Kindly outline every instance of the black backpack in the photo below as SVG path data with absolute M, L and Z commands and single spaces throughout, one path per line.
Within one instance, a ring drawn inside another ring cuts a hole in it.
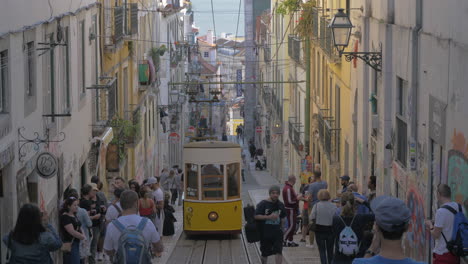
M 255 207 L 252 205 L 248 204 L 247 206 L 243 208 L 244 213 L 244 217 L 246 221 L 246 223 L 244 227 L 245 234 L 248 242 L 252 243 L 260 241 L 261 236 L 259 222 L 262 222 L 260 221 L 256 221 L 255 218 Z

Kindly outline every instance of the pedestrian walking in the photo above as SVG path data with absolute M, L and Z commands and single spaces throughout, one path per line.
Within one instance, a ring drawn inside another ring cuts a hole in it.
M 126 190 L 121 194 L 120 203 L 122 207 L 122 215 L 118 219 L 114 220 L 108 225 L 104 245 L 104 249 L 114 263 L 130 263 L 128 262 L 147 264 L 151 263 L 150 251 L 160 254 L 163 250 L 161 238 L 155 227 L 151 221 L 144 217 L 138 216 L 138 194 L 130 190 Z M 139 240 L 135 241 L 135 236 L 142 237 L 144 241 Z
M 102 215 L 101 208 L 98 204 L 99 202 L 97 199 L 96 194 L 99 190 L 96 184 L 90 183 L 91 184 L 86 184 L 82 187 L 81 192 L 82 196 L 80 201 L 79 206 L 87 211 L 93 223 L 91 230 L 92 230 L 92 238 L 90 247 L 91 253 L 88 259 L 90 264 L 95 264 L 97 261 L 97 250 L 98 242 L 100 238 L 101 230 L 100 231 L 102 221 L 101 216 Z
M 318 192 L 323 189 L 327 189 L 329 187 L 328 186 L 327 182 L 322 180 L 321 177 L 321 172 L 319 171 L 315 171 L 313 172 L 314 178 L 313 183 L 309 184 L 308 191 L 310 195 L 308 208 L 309 210 L 309 216 L 314 206 L 314 205 L 319 202 L 318 197 Z M 314 231 L 313 231 L 309 229 L 309 240 L 310 244 L 305 247 L 313 248 L 315 237 Z
M 46 264 L 53 264 L 53 261 L 49 253 L 61 249 L 62 242 L 55 230 L 49 222 L 48 215 L 45 211 L 41 212 L 37 206 L 32 204 L 24 204 L 21 208 L 18 215 L 14 229 L 8 234 L 3 237 L 3 242 L 7 248 L 7 263 L 16 264 L 33 264 L 37 263 Z
M 385 196 L 381 196 L 374 199 L 371 204 L 371 209 L 375 215 L 374 236 L 371 246 L 366 252 L 365 258 L 360 258 L 354 259 L 353 264 L 380 264 L 384 263 L 405 264 L 421 264 L 424 262 L 417 262 L 405 256 L 404 250 L 402 247 L 402 239 L 404 234 L 408 228 L 409 221 L 411 217 L 411 212 L 403 201 L 393 197 Z M 454 262 L 445 262 L 449 264 Z
M 313 177 L 309 177 L 307 185 L 303 186 L 302 190 L 302 194 L 303 208 L 301 215 L 302 219 L 302 228 L 301 233 L 302 237 L 300 241 L 306 243 L 306 236 L 308 235 L 309 229 L 309 202 L 310 194 L 308 191 L 308 185 L 312 183 L 313 179 Z M 309 244 L 313 244 L 313 242 Z
M 315 233 L 316 242 L 319 250 L 320 258 L 322 264 L 330 264 L 333 257 L 334 239 L 332 226 L 333 222 L 333 218 L 335 214 L 337 209 L 336 205 L 330 202 L 331 197 L 328 190 L 323 189 L 318 192 L 318 198 L 319 202 L 315 204 L 309 217 L 312 223 L 313 229 Z
M 342 187 L 343 187 L 341 191 L 341 193 L 342 193 L 346 192 L 350 183 L 350 177 L 347 175 L 345 175 L 340 177 Z
M 340 215 L 335 215 L 333 218 L 333 229 L 335 249 L 334 257 L 332 263 L 337 264 L 351 264 L 354 258 L 364 256 L 365 251 L 366 249 L 360 246 L 363 238 L 363 232 L 370 221 L 374 221 L 374 214 L 356 214 L 355 197 L 351 192 L 344 192 L 341 197 L 341 210 Z
M 146 186 L 143 187 L 140 195 L 139 204 L 139 215 L 143 217 L 145 217 L 151 220 L 152 222 L 155 218 L 156 214 L 156 206 L 154 201 L 152 197 L 151 189 L 150 189 Z
M 299 201 L 302 197 L 302 194 L 296 195 L 294 188 L 296 182 L 296 178 L 294 175 L 290 175 L 285 183 L 282 193 L 284 203 L 287 216 L 288 226 L 284 234 L 284 246 L 289 247 L 296 247 L 299 245 L 293 241 L 293 237 L 296 229 L 297 221 L 297 214 L 299 207 Z
M 105 215 L 105 226 L 107 227 L 108 224 L 122 215 L 122 211 L 123 211 L 120 203 L 120 199 L 121 195 L 125 190 L 121 188 L 118 188 L 114 190 L 114 195 L 116 200 L 110 205 Z
M 451 199 L 452 195 L 451 188 L 445 184 L 440 184 L 437 189 L 437 199 L 441 207 L 436 211 L 434 223 L 430 220 L 426 220 L 426 227 L 430 232 L 435 241 L 435 245 L 433 251 L 433 264 L 446 264 L 450 263 L 456 264 L 460 263 L 460 258 L 448 250 L 447 242 L 451 240 L 454 226 L 455 214 L 462 211 L 462 207 Z
M 279 186 L 274 185 L 269 188 L 269 198 L 260 202 L 256 207 L 255 218 L 260 223 L 259 227 L 261 235 L 260 246 L 262 264 L 266 264 L 269 256 L 274 255 L 276 264 L 282 264 L 283 232 L 282 228 L 284 225 L 286 214 L 284 204 L 279 200 L 280 190 Z
M 376 196 L 376 176 L 370 176 L 368 181 L 368 185 L 369 192 L 367 196 L 367 199 L 370 204 L 372 201 Z
M 139 196 L 140 194 L 140 186 L 138 182 L 135 180 L 133 179 L 129 181 L 129 189 L 136 192 Z
M 100 209 L 101 213 L 100 226 L 99 225 L 100 233 L 99 238 L 97 246 L 97 260 L 101 262 L 104 258 L 103 246 L 105 234 L 105 217 L 108 203 L 107 198 L 105 194 L 102 190 L 103 188 L 103 184 L 100 180 L 98 176 L 93 176 L 91 179 L 91 183 L 97 184 L 96 185 L 98 189 L 96 193 L 96 204 Z
M 173 207 L 170 204 L 171 195 L 167 191 L 165 195 L 164 206 L 164 215 L 163 232 L 162 236 L 170 236 L 174 235 L 175 232 L 174 223 L 175 222 L 177 221 L 174 215 L 175 211 Z
M 173 206 L 178 197 L 178 192 L 180 184 L 180 180 L 178 179 L 177 178 L 175 169 L 171 169 L 168 177 L 162 183 L 162 187 L 164 191 L 169 191 L 171 196 L 171 197 L 170 201 Z
M 79 247 L 80 256 L 80 260 L 82 264 L 87 263 L 86 259 L 87 260 L 91 254 L 90 250 L 91 242 L 91 234 L 92 222 L 86 210 L 80 207 L 79 206 L 77 211 L 76 216 L 81 225 L 81 229 L 86 238 L 82 240 L 81 239 Z M 67 190 L 64 201 L 71 197 L 75 198 L 79 197 L 77 189 L 72 188 Z
M 158 180 L 158 182 L 162 184 L 163 183 L 166 181 L 167 177 L 169 177 L 169 173 L 168 169 L 164 168 L 161 172 L 161 174 Z M 161 184 L 160 188 L 163 188 Z
M 154 200 L 156 208 L 156 212 L 154 221 L 154 225 L 155 225 L 158 232 L 162 235 L 164 219 L 164 194 L 157 179 L 153 177 L 150 177 L 147 182 L 147 183 L 150 187 L 152 191 L 152 196 Z
M 80 240 L 84 240 L 86 238 L 82 231 L 81 224 L 77 218 L 76 215 L 78 211 L 78 199 L 74 197 L 70 197 L 66 199 L 60 212 L 60 227 L 62 236 L 62 240 L 64 244 L 62 247 L 63 255 L 63 264 L 80 264 L 80 254 L 79 250 Z
M 256 148 L 255 145 L 252 140 L 249 143 L 249 150 L 252 163 L 253 162 L 255 157 L 256 152 Z

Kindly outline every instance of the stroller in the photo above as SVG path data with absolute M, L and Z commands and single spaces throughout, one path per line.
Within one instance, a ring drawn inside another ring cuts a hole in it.
M 256 157 L 255 170 L 261 170 L 261 171 L 266 169 L 267 164 L 266 163 L 266 158 L 263 156 L 258 156 Z

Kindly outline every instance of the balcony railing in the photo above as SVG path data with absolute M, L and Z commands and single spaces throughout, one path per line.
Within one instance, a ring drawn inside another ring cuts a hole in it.
M 301 43 L 301 39 L 294 35 L 289 35 L 288 38 L 288 53 L 289 55 L 296 63 L 301 64 L 302 64 L 303 58 L 303 52 Z
M 138 33 L 138 3 L 133 3 L 126 5 L 116 6 L 112 6 L 108 0 L 106 0 L 105 3 L 104 20 L 105 28 L 104 32 L 105 36 L 105 45 L 109 47 L 114 45 L 121 41 L 125 35 L 130 35 Z
M 317 11 L 314 11 L 313 16 L 313 33 L 315 41 L 318 44 L 329 59 L 335 62 L 339 62 L 339 55 L 335 48 L 333 44 L 332 34 L 331 30 L 328 26 L 331 20 L 326 17 L 319 17 Z
M 267 43 L 264 48 L 264 61 L 266 62 L 270 62 L 271 60 L 271 48 Z
M 324 116 L 323 113 L 319 113 L 318 118 L 318 125 L 319 137 L 323 147 L 325 153 L 331 161 L 339 161 L 340 136 L 340 129 L 334 126 L 334 121 L 329 117 Z
M 295 117 L 290 117 L 289 120 L 289 138 L 291 142 L 295 148 L 298 152 L 304 151 L 304 143 L 302 139 L 301 138 L 301 127 L 303 127 L 302 123 L 297 123 L 297 121 Z
M 107 111 L 108 111 L 107 119 L 108 121 L 112 120 L 115 115 L 117 111 L 117 92 L 118 94 L 117 87 L 117 82 L 114 78 L 114 81 L 112 81 L 109 87 L 107 95 L 107 101 L 108 107 Z
M 314 39 L 318 39 L 319 35 L 319 19 L 318 10 L 314 8 L 312 12 L 312 34 Z

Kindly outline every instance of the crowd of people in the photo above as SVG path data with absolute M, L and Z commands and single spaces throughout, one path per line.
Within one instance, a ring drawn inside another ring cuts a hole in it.
M 147 178 L 141 184 L 134 180 L 130 180 L 127 184 L 122 177 L 116 177 L 111 184 L 113 191 L 112 195 L 106 195 L 103 191 L 103 184 L 97 176 L 93 176 L 90 183 L 83 185 L 80 190 L 69 188 L 65 191 L 59 207 L 58 232 L 52 225 L 47 212 L 32 204 L 24 204 L 20 209 L 14 229 L 3 237 L 3 242 L 8 247 L 7 263 L 20 263 L 24 264 L 33 263 L 54 263 L 50 253 L 61 250 L 64 264 L 80 264 L 87 263 L 92 264 L 102 261 L 114 263 L 133 263 L 129 260 L 139 260 L 135 263 L 151 263 L 152 257 L 161 257 L 163 251 L 162 236 L 170 236 L 174 234 L 174 224 L 177 220 L 174 215 L 176 204 L 181 205 L 182 199 L 183 171 L 175 165 L 171 170 L 163 169 L 160 176 Z
M 404 233 L 408 230 L 411 213 L 404 201 L 390 196 L 376 196 L 376 176 L 370 176 L 367 186 L 369 190 L 366 196 L 359 193 L 357 184 L 353 183 L 348 175 L 340 177 L 342 188 L 336 198 L 332 199 L 327 183 L 321 177 L 321 172 L 316 170 L 307 181 L 301 180 L 300 193 L 295 192 L 296 176 L 290 175 L 282 190 L 277 186 L 272 186 L 269 190 L 269 198 L 258 203 L 256 207 L 255 215 L 260 233 L 260 246 L 262 257 L 262 263 L 267 263 L 268 256 L 275 256 L 277 264 L 282 262 L 282 253 L 283 247 L 292 247 L 305 246 L 309 248 L 318 247 L 321 264 L 343 264 L 388 263 L 415 264 L 420 263 L 406 257 L 402 244 Z M 441 206 L 435 216 L 435 222 L 427 220 L 426 225 L 435 241 L 433 252 L 433 264 L 460 264 L 460 258 L 453 251 L 448 249 L 446 237 L 450 240 L 454 227 L 453 223 L 456 214 L 462 211 L 462 206 L 451 200 L 451 188 L 445 184 L 440 184 L 437 190 L 438 201 Z M 293 239 L 296 232 L 301 232 L 301 240 L 297 244 Z M 301 201 L 304 207 L 299 210 Z

